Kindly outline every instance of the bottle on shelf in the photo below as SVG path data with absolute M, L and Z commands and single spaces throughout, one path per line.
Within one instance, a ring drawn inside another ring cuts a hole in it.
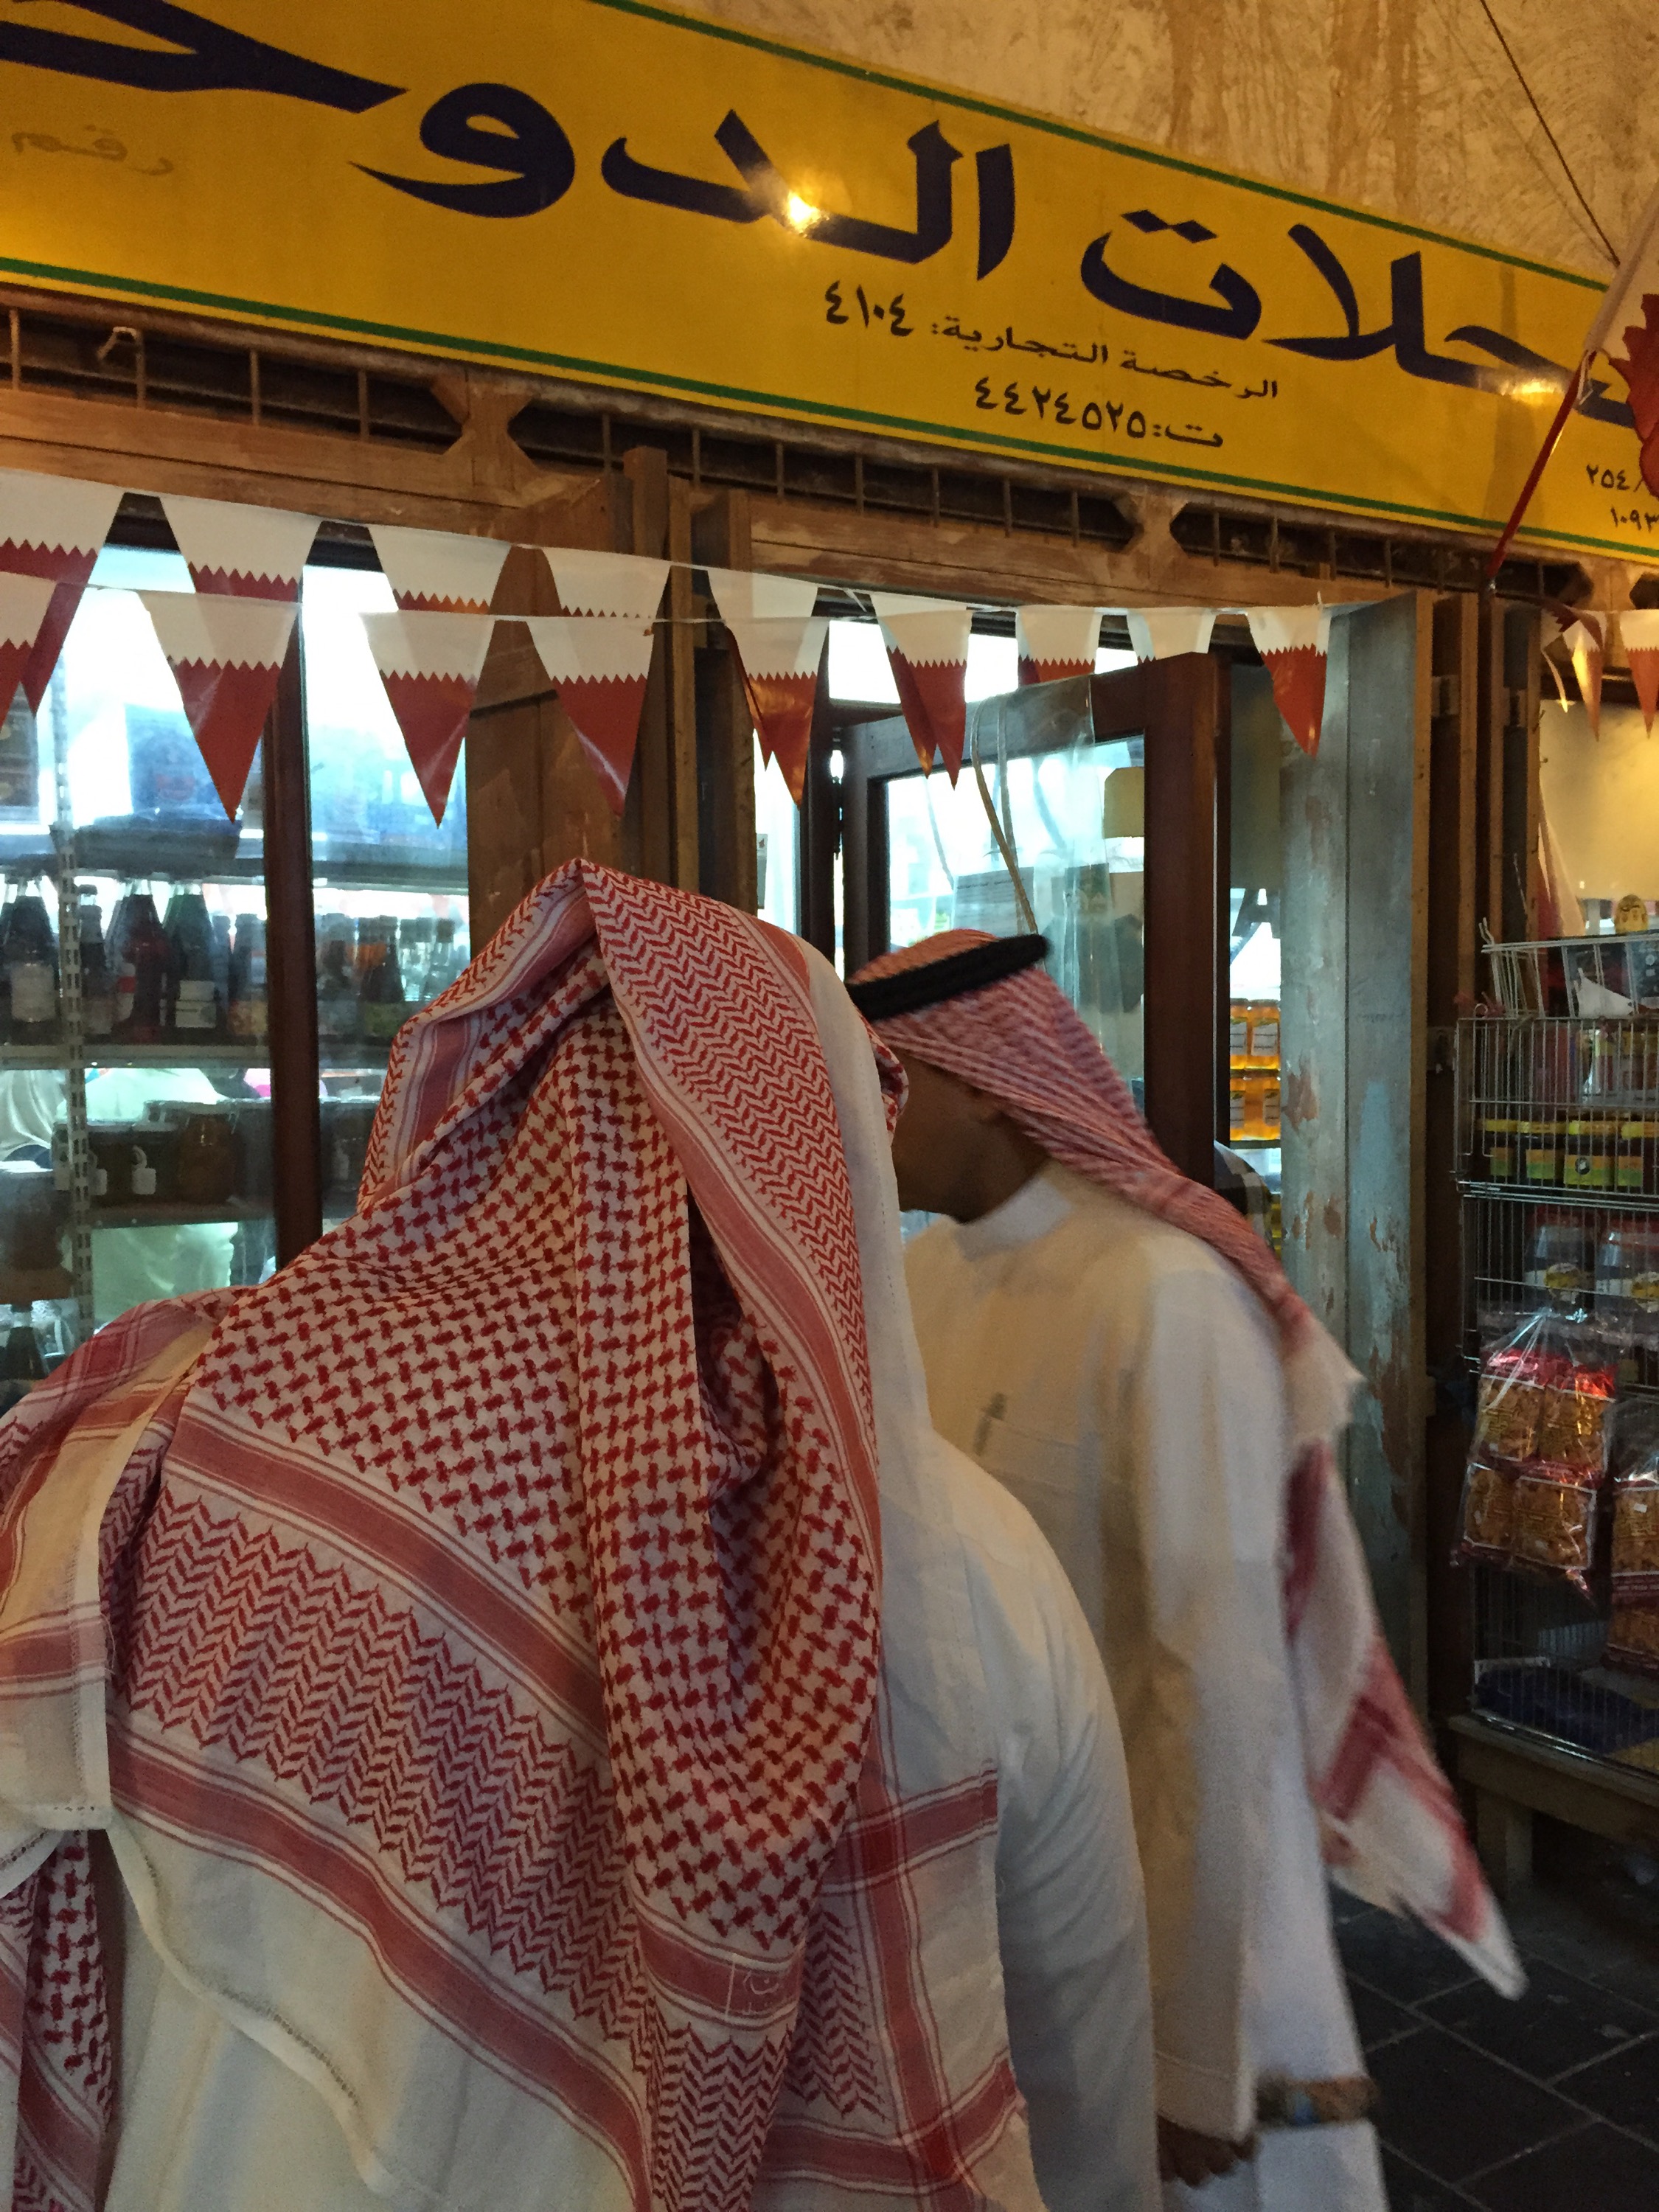
M 198 1044 L 218 1040 L 225 1035 L 225 1012 L 214 975 L 214 945 L 212 927 L 200 886 L 179 886 L 170 901 L 164 928 L 170 951 L 166 1026 L 169 1036 Z
M 100 909 L 92 886 L 81 885 L 78 896 L 78 927 L 81 957 L 82 1023 L 84 1037 L 92 1043 L 109 1041 L 114 1018 L 114 988 L 107 961 Z
M 458 979 L 468 963 L 470 952 L 466 933 L 453 917 L 442 916 L 436 919 L 429 996 L 437 997 Z
M 16 896 L 16 884 L 9 878 L 6 882 L 3 908 L 0 906 L 0 1042 L 10 1040 L 10 991 L 9 973 L 5 963 L 5 947 Z
M 317 979 L 318 1030 L 319 1042 L 325 1046 L 338 1044 L 356 1036 L 358 1026 L 357 986 L 356 970 L 357 951 L 356 926 L 348 915 L 338 912 L 323 915 L 317 921 Z
M 21 891 L 11 909 L 5 938 L 4 956 L 10 1003 L 10 1042 L 22 1045 L 51 1043 L 58 1037 L 58 963 L 57 941 L 46 902 L 36 887 Z
M 34 1331 L 31 1306 L 14 1304 L 11 1310 L 10 1325 L 3 1352 L 0 1352 L 0 1412 L 9 1411 L 21 1401 L 46 1372 L 39 1340 Z
M 409 1012 L 398 954 L 396 924 L 392 917 L 379 916 L 363 921 L 360 933 L 358 1006 L 361 1032 L 365 1040 L 379 1043 L 390 1042 L 402 1024 Z
M 172 950 L 149 892 L 137 882 L 130 883 L 112 914 L 106 954 L 114 984 L 114 1018 L 111 1032 L 112 1042 L 131 1044 L 155 1044 L 162 1040 Z
M 213 957 L 214 979 L 222 1003 L 228 1011 L 230 1004 L 230 969 L 232 957 L 232 929 L 230 918 L 220 910 L 211 915 L 214 950 Z
M 237 915 L 230 966 L 230 1031 L 235 1037 L 262 1042 L 268 1035 L 268 1004 L 265 924 L 264 918 L 250 910 Z
M 398 928 L 400 964 L 404 986 L 410 1007 L 424 1005 L 434 994 L 433 987 L 436 935 L 433 918 L 428 915 L 404 919 Z

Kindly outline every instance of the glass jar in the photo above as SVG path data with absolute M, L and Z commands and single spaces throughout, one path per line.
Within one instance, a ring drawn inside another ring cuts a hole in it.
M 1585 1224 L 1559 1214 L 1545 1214 L 1538 1220 L 1528 1245 L 1524 1273 L 1528 1305 L 1534 1310 L 1547 1305 L 1565 1312 L 1586 1303 L 1592 1287 L 1593 1233 Z
M 1513 1116 L 1486 1115 L 1483 1121 L 1486 1174 L 1491 1180 L 1510 1183 L 1516 1179 L 1518 1121 Z
M 1608 1191 L 1613 1188 L 1617 1122 L 1603 1115 L 1571 1119 L 1566 1122 L 1561 1179 L 1565 1187 L 1583 1190 Z
M 175 1177 L 178 1197 L 181 1201 L 221 1206 L 228 1201 L 236 1185 L 238 1163 L 231 1106 L 226 1105 L 195 1105 L 187 1109 L 178 1139 Z
M 1531 1185 L 1554 1185 L 1559 1183 L 1564 1123 L 1559 1116 L 1547 1116 L 1520 1121 L 1518 1133 L 1523 1160 L 1524 1180 Z

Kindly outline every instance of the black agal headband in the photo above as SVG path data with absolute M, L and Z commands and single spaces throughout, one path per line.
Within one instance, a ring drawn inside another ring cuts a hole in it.
M 867 1021 L 877 1023 L 926 1008 L 1003 981 L 1044 960 L 1050 947 L 1042 934 L 1028 934 L 994 939 L 937 960 L 848 985 L 851 1000 Z

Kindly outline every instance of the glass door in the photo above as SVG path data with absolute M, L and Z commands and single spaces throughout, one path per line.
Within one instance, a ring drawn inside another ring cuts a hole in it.
M 1218 1027 L 1216 744 L 1226 727 L 1226 700 L 1217 663 L 1194 654 L 1001 695 L 969 707 L 968 753 L 954 788 L 941 770 L 921 774 L 907 727 L 898 716 L 841 731 L 848 973 L 875 953 L 956 926 L 1006 934 L 1036 927 L 1050 939 L 1049 969 L 1133 1089 L 1165 1148 L 1189 1174 L 1213 1180 Z

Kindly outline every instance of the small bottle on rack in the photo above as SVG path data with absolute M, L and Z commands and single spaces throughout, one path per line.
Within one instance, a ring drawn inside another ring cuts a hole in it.
M 464 973 L 469 956 L 465 935 L 453 917 L 442 916 L 436 920 L 430 996 L 437 997 Z
M 81 957 L 82 1021 L 84 1037 L 91 1042 L 106 1042 L 111 1035 L 114 1016 L 113 986 L 106 958 L 100 910 L 92 886 L 83 885 L 79 888 L 78 923 Z
M 367 1041 L 388 1043 L 402 1025 L 408 1011 L 398 956 L 395 920 L 390 917 L 376 917 L 362 924 L 358 1000 L 361 1033 Z
M 170 902 L 165 930 L 170 950 L 167 1030 L 169 1035 L 186 1042 L 203 1043 L 222 1038 L 225 1033 L 224 1012 L 215 980 L 213 934 L 204 894 L 199 886 L 179 886 Z
M 57 941 L 44 898 L 33 888 L 21 894 L 14 904 L 7 933 L 4 955 L 10 999 L 10 1042 L 21 1045 L 55 1042 L 58 1035 L 58 969 Z
M 356 954 L 356 931 L 349 917 L 339 912 L 322 915 L 318 921 L 317 980 L 318 1031 L 320 1042 L 334 1045 L 349 1040 L 357 1034 L 357 989 L 355 970 Z
M 249 910 L 237 915 L 231 960 L 230 981 L 230 1026 L 233 1036 L 250 1041 L 263 1042 L 268 1035 L 268 1001 L 265 923 L 262 917 Z
M 27 1304 L 14 1304 L 11 1309 L 10 1328 L 0 1360 L 0 1413 L 9 1410 L 21 1401 L 46 1374 L 45 1363 L 33 1323 L 32 1308 Z
M 152 1045 L 162 1041 L 166 995 L 171 963 L 171 949 L 150 893 L 137 882 L 129 884 L 112 917 L 106 954 L 114 985 L 114 1018 L 111 1037 L 117 1042 Z
M 4 905 L 0 909 L 0 1043 L 10 1040 L 10 994 L 9 973 L 5 964 L 5 948 L 16 896 L 15 884 L 9 878 L 6 882 Z
M 410 1006 L 422 1006 L 434 994 L 434 983 L 435 936 L 434 921 L 431 916 L 419 916 L 404 920 L 399 926 L 400 963 L 404 987 Z

